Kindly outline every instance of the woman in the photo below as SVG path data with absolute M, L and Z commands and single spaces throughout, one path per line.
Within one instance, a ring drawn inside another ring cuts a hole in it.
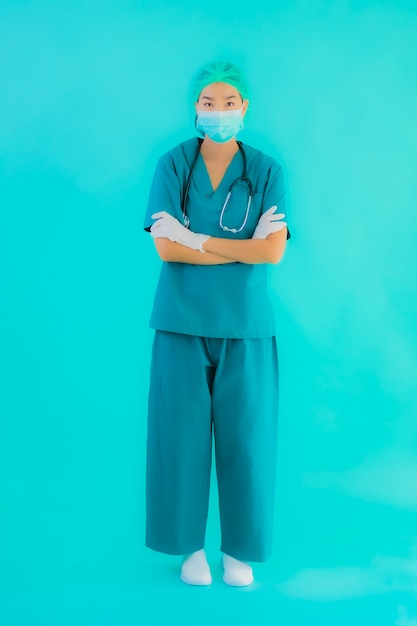
M 272 545 L 278 410 L 278 370 L 274 315 L 268 292 L 268 267 L 281 261 L 289 233 L 283 220 L 284 192 L 282 169 L 274 159 L 236 139 L 249 105 L 247 84 L 240 70 L 233 63 L 211 63 L 198 74 L 194 84 L 197 129 L 205 138 L 193 138 L 173 148 L 159 159 L 151 188 L 144 226 L 153 236 L 156 248 L 163 262 L 150 322 L 154 332 L 149 400 L 147 458 L 147 513 L 146 546 L 168 554 L 183 555 L 181 579 L 188 584 L 207 585 L 213 582 L 204 549 L 208 505 L 213 432 L 214 436 L 222 541 L 223 580 L 229 585 L 244 586 L 254 582 L 250 561 L 265 561 L 270 555 Z

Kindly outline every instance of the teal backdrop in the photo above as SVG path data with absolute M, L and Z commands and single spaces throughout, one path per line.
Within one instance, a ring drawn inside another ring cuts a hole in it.
M 0 622 L 6 626 L 33 626 L 228 623 L 294 626 L 417 625 L 417 256 L 416 252 L 417 92 L 417 5 L 414 1 L 306 0 L 211 1 L 117 0 L 0 1 L 0 151 L 0 353 L 1 417 Z M 246 589 L 230 589 L 221 582 L 216 486 L 213 481 L 206 547 L 215 579 L 211 589 L 190 588 L 178 580 L 179 560 L 144 549 L 144 482 L 147 389 L 152 332 L 147 323 L 160 264 L 150 237 L 141 228 L 153 170 L 160 154 L 195 134 L 191 79 L 202 64 L 226 58 L 243 66 L 252 88 L 252 113 L 239 138 L 278 158 L 284 170 L 292 235 L 283 260 L 273 271 L 273 291 L 277 309 L 281 379 L 280 441 L 274 557 L 255 567 L 256 584 Z

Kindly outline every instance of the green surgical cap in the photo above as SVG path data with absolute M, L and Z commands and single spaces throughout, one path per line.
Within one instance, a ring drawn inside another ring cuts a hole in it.
M 249 98 L 249 89 L 245 78 L 240 68 L 229 62 L 220 61 L 208 64 L 202 68 L 195 78 L 193 86 L 194 102 L 197 102 L 201 92 L 205 87 L 213 83 L 220 82 L 230 84 L 238 90 L 244 100 Z

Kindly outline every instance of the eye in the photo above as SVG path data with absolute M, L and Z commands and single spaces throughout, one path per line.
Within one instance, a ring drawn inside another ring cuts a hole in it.
M 231 107 L 235 106 L 235 102 L 234 101 L 231 101 L 227 102 L 226 106 L 230 108 Z

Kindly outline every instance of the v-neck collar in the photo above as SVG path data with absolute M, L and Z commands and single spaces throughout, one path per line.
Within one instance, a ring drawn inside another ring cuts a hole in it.
M 205 174 L 209 187 L 212 196 L 214 196 L 219 190 L 222 187 L 225 180 L 236 159 L 237 155 L 241 152 L 239 148 L 233 156 L 227 167 L 224 172 L 223 176 L 215 190 L 213 187 L 206 163 L 200 151 L 198 156 L 199 160 L 201 160 Z

